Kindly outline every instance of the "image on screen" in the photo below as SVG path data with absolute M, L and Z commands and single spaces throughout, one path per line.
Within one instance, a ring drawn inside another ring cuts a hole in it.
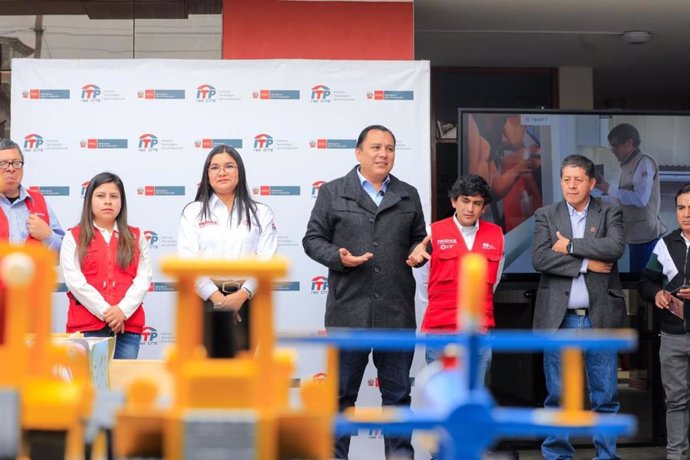
M 534 276 L 531 257 L 531 245 L 534 226 L 533 213 L 539 208 L 562 199 L 560 183 L 560 166 L 562 159 L 571 154 L 581 154 L 593 160 L 597 182 L 607 184 L 606 192 L 596 187 L 591 194 L 606 201 L 633 206 L 638 198 L 634 198 L 628 193 L 621 162 L 612 151 L 609 135 L 615 127 L 624 124 L 633 126 L 639 134 L 639 151 L 655 160 L 656 170 L 648 174 L 657 174 L 661 197 L 659 209 L 660 225 L 668 232 L 678 227 L 675 216 L 674 195 L 681 185 L 690 181 L 690 113 L 644 113 L 597 111 L 582 111 L 574 112 L 546 110 L 521 111 L 494 109 L 459 109 L 458 138 L 460 174 L 473 173 L 484 177 L 491 187 L 493 200 L 482 218 L 502 226 L 506 237 L 506 260 L 504 279 L 520 279 L 521 275 Z M 619 270 L 623 275 L 636 276 L 631 270 L 629 251 L 626 244 L 626 251 L 619 261 Z

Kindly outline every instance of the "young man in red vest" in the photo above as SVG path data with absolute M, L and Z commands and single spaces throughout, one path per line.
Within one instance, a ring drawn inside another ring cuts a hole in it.
M 423 332 L 431 334 L 447 334 L 458 330 L 462 326 L 458 323 L 457 300 L 460 287 L 459 276 L 459 262 L 467 252 L 479 252 L 487 257 L 488 267 L 481 327 L 484 332 L 490 331 L 495 325 L 493 310 L 493 294 L 500 279 L 504 263 L 504 236 L 500 226 L 479 219 L 491 199 L 489 186 L 483 178 L 477 175 L 469 174 L 459 177 L 452 187 L 449 194 L 455 212 L 453 216 L 433 223 L 427 230 L 428 236 L 417 248 L 408 260 L 408 265 L 414 266 L 423 259 L 429 259 L 429 263 L 420 268 L 418 279 L 429 281 L 420 285 L 419 293 L 423 298 L 428 292 L 428 303 L 421 328 Z M 491 349 L 486 349 L 482 351 L 478 378 L 483 382 L 491 361 Z M 426 353 L 426 359 L 428 363 L 435 361 L 442 350 L 428 347 Z M 431 245 L 431 251 L 426 251 L 429 241 Z
M 19 146 L 9 139 L 0 138 L 0 241 L 9 241 L 16 244 L 21 244 L 25 242 L 40 242 L 59 253 L 64 233 L 56 217 L 39 191 L 30 191 L 21 186 L 23 175 L 24 157 Z M 4 296 L 2 284 L 0 280 L 0 341 L 3 341 L 4 321 Z

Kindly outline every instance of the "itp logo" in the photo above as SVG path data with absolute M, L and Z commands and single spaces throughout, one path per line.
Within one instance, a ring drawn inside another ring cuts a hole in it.
M 33 133 L 28 135 L 24 137 L 24 149 L 27 150 L 37 151 L 42 150 L 41 147 L 44 142 L 42 136 L 38 134 Z
M 316 85 L 311 88 L 311 102 L 330 102 L 330 97 L 331 93 L 330 88 L 324 85 Z
M 92 84 L 87 84 L 81 88 L 81 101 L 87 101 L 96 100 L 101 93 L 101 90 L 99 86 Z
M 274 142 L 273 137 L 265 133 L 255 135 L 254 140 L 254 151 L 272 151 L 272 146 Z
M 156 344 L 158 341 L 158 333 L 157 329 L 149 326 L 144 326 L 141 336 L 141 344 Z
M 383 437 L 383 433 L 381 429 L 376 429 L 370 428 L 368 431 L 368 438 L 371 439 L 382 439 Z
M 157 150 L 156 147 L 158 143 L 158 138 L 153 134 L 148 133 L 146 134 L 142 134 L 139 138 L 138 149 L 141 151 L 150 151 Z
M 149 230 L 144 231 L 144 235 L 149 244 L 150 248 L 157 248 L 158 246 L 157 241 L 158 243 L 159 238 L 157 233 L 153 231 Z
M 86 191 L 87 188 L 90 182 L 91 181 L 86 181 L 81 183 L 81 187 L 80 196 L 82 198 L 84 198 Z
M 311 279 L 311 294 L 322 294 L 327 293 L 328 289 L 328 279 L 324 276 L 317 276 Z
M 316 198 L 320 189 L 321 186 L 326 183 L 325 181 L 321 180 L 312 183 L 311 196 L 312 198 Z
M 213 99 L 216 94 L 216 90 L 214 86 L 207 84 L 202 84 L 196 88 L 197 92 L 196 93 L 196 102 L 208 102 L 213 101 Z

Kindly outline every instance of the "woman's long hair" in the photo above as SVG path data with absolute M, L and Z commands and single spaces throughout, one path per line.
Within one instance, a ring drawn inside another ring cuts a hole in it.
M 130 229 L 127 222 L 127 208 L 126 197 L 123 183 L 118 175 L 108 172 L 102 172 L 93 177 L 86 188 L 80 222 L 81 231 L 77 245 L 80 264 L 84 263 L 88 248 L 94 237 L 95 232 L 92 208 L 92 200 L 95 189 L 101 185 L 107 183 L 114 183 L 119 190 L 121 203 L 121 208 L 116 220 L 119 235 L 117 249 L 117 264 L 123 269 L 130 265 L 134 259 L 137 249 L 138 243 Z
M 212 149 L 208 154 L 204 163 L 201 180 L 194 200 L 203 203 L 199 215 L 200 220 L 207 220 L 211 218 L 210 204 L 209 203 L 213 190 L 210 183 L 208 170 L 213 157 L 218 154 L 227 153 L 235 160 L 238 170 L 238 181 L 235 193 L 234 206 L 236 206 L 238 211 L 238 226 L 241 222 L 243 216 L 246 218 L 248 227 L 251 229 L 252 221 L 252 216 L 259 226 L 257 215 L 257 203 L 252 199 L 247 185 L 246 174 L 246 170 L 240 154 L 233 148 L 225 144 L 221 144 Z

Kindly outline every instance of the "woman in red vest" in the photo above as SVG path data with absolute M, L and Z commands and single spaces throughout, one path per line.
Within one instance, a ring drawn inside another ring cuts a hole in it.
M 142 330 L 145 324 L 145 316 L 142 302 L 150 286 L 152 275 L 148 241 L 139 229 L 128 225 L 126 197 L 123 183 L 117 175 L 104 171 L 92 178 L 86 190 L 80 223 L 65 235 L 60 255 L 60 263 L 68 290 L 69 305 L 66 332 L 83 332 L 86 337 L 116 336 L 115 359 L 137 359 Z

